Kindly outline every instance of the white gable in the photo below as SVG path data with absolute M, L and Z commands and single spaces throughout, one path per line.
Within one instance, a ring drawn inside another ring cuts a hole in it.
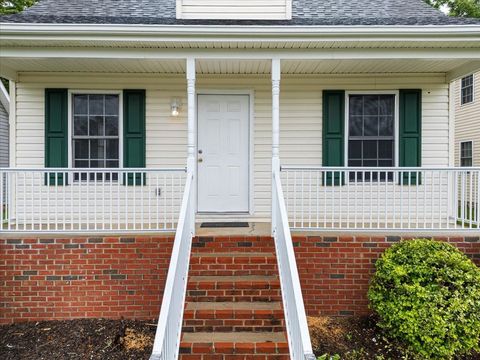
M 292 15 L 292 0 L 176 0 L 176 19 L 234 19 L 238 20 L 242 19 L 269 20 L 282 20 L 291 19 Z

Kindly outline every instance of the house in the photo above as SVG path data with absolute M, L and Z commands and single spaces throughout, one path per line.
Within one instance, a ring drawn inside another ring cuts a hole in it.
M 480 89 L 478 85 L 480 82 L 480 72 L 468 74 L 455 82 L 455 121 L 456 127 L 455 140 L 455 162 L 456 166 L 469 167 L 480 165 L 480 100 Z
M 197 358 L 211 354 L 266 354 L 276 358 L 313 358 L 306 320 L 306 314 L 355 315 L 369 312 L 366 294 L 374 260 L 395 240 L 418 236 L 442 236 L 479 262 L 479 231 L 458 208 L 478 209 L 480 168 L 455 168 L 454 81 L 480 69 L 480 21 L 448 17 L 419 0 L 334 2 L 320 0 L 252 1 L 169 0 L 75 1 L 42 0 L 22 14 L 0 17 L 0 75 L 11 80 L 11 169 L 2 170 L 0 181 L 8 186 L 8 209 L 2 216 L 3 245 L 9 254 L 5 303 L 1 322 L 82 317 L 156 317 L 161 307 L 152 359 Z M 249 228 L 216 231 L 197 227 L 214 223 L 248 222 Z

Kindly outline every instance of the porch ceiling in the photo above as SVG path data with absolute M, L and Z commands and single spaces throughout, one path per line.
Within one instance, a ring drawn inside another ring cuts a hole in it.
M 282 60 L 282 73 L 286 75 L 331 74 L 408 73 L 451 73 L 463 68 L 480 68 L 480 61 L 468 59 L 451 59 L 433 58 L 429 59 L 338 59 L 297 60 L 293 59 Z M 16 72 L 83 72 L 106 73 L 146 73 L 169 74 L 184 74 L 186 67 L 184 59 L 126 59 L 104 58 L 97 59 L 87 58 L 22 58 L 10 57 L 0 59 L 0 71 L 4 77 L 7 71 Z M 196 72 L 201 75 L 217 74 L 238 75 L 269 75 L 271 71 L 271 60 L 197 59 Z

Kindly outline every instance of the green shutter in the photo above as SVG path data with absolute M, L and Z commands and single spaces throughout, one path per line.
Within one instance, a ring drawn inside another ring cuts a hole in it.
M 421 109 L 422 107 L 422 91 L 417 89 L 412 90 L 400 90 L 400 122 L 399 126 L 400 154 L 399 163 L 400 167 L 421 167 L 421 139 L 422 117 Z M 401 183 L 405 185 L 413 185 L 421 183 L 421 174 L 418 172 L 402 172 L 402 176 Z
M 68 167 L 68 89 L 45 89 L 45 167 L 49 168 L 53 167 L 60 168 Z M 65 173 L 45 173 L 45 183 L 51 185 L 63 185 Z
M 145 90 L 124 90 L 123 95 L 123 115 L 124 121 L 123 125 L 124 139 L 123 149 L 124 157 L 124 168 L 144 168 L 146 164 L 145 120 L 146 114 L 146 109 Z M 136 174 L 133 180 L 133 174 L 128 174 L 128 185 L 140 185 L 145 183 L 145 174 Z
M 344 129 L 345 119 L 345 92 L 340 90 L 327 90 L 323 92 L 323 166 L 326 167 L 330 166 L 335 167 L 340 167 L 344 166 L 344 139 L 345 133 Z M 324 177 L 324 183 L 329 186 L 344 183 L 344 179 L 340 180 L 340 174 L 335 174 L 333 181 L 332 180 L 332 173 L 327 173 Z

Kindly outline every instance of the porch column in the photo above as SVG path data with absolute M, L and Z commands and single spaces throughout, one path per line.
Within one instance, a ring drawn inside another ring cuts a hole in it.
M 272 59 L 272 68 L 271 72 L 272 80 L 272 177 L 272 187 L 271 222 L 272 237 L 275 235 L 276 223 L 275 224 L 276 214 L 275 209 L 276 199 L 276 195 L 274 183 L 274 174 L 279 174 L 280 166 L 279 152 L 280 134 L 280 90 L 281 68 L 280 59 Z
M 196 168 L 196 156 L 195 135 L 196 121 L 195 123 L 196 115 L 195 92 L 196 71 L 195 60 L 194 58 L 187 58 L 186 65 L 187 91 L 187 138 L 187 172 L 193 174 L 193 179 L 191 192 L 190 209 L 190 215 L 193 220 L 191 231 L 192 236 L 195 236 L 195 217 L 197 205 L 197 200 L 196 183 L 197 179 Z
M 188 58 L 186 63 L 187 91 L 187 104 L 188 140 L 187 144 L 188 148 L 187 157 L 187 171 L 194 173 L 196 168 L 195 159 L 195 83 L 196 79 L 195 58 Z
M 272 59 L 272 70 L 271 74 L 272 78 L 272 168 L 274 171 L 280 169 L 279 151 L 280 135 L 280 90 L 281 68 L 280 59 Z

